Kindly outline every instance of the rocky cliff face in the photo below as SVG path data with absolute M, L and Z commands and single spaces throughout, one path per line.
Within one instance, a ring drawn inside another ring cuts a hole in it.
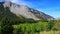
M 28 7 L 29 6 L 23 5 L 19 5 L 14 3 L 8 2 L 2 2 L 4 3 L 0 2 L 0 6 L 3 5 L 5 9 L 7 6 L 11 12 L 17 15 L 21 15 L 27 18 L 31 18 L 35 20 L 47 20 L 54 19 L 54 18 L 42 12 Z

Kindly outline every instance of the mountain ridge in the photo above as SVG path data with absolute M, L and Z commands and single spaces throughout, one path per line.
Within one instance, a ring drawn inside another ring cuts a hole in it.
M 27 18 L 31 18 L 35 20 L 50 20 L 55 19 L 53 17 L 42 12 L 29 7 L 25 5 L 20 5 L 10 2 L 3 2 L 3 4 L 1 4 L 5 7 L 4 8 L 8 7 L 11 12 L 17 15 L 21 15 Z

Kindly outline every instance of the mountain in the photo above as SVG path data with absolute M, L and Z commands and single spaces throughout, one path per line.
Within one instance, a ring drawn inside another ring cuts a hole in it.
M 20 5 L 10 2 L 0 2 L 0 7 L 2 7 L 3 5 L 4 9 L 3 10 L 7 10 L 5 9 L 8 8 L 10 9 L 7 9 L 8 10 L 10 10 L 10 12 L 18 16 L 21 15 L 25 17 L 26 18 L 30 18 L 36 20 L 50 20 L 55 19 L 53 17 L 42 12 L 29 7 L 25 5 Z M 0 10 L 1 10 L 1 9 L 0 8 Z M 9 11 L 7 11 L 7 12 L 8 12 Z

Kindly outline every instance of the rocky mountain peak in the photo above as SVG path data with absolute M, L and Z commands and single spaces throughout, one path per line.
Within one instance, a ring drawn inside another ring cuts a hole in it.
M 3 4 L 4 8 L 8 7 L 11 12 L 17 15 L 21 15 L 27 18 L 31 18 L 35 20 L 41 20 L 39 19 L 46 20 L 55 19 L 53 17 L 42 12 L 34 9 L 32 8 L 27 7 L 29 6 L 23 5 L 19 5 L 14 3 L 8 2 L 4 2 Z

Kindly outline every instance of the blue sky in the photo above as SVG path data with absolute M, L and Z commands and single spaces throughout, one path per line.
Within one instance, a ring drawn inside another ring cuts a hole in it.
M 22 5 L 26 5 L 32 8 L 36 9 L 45 13 L 54 17 L 55 18 L 60 18 L 60 0 L 9 0 L 12 2 Z M 0 0 L 1 1 L 3 0 Z

